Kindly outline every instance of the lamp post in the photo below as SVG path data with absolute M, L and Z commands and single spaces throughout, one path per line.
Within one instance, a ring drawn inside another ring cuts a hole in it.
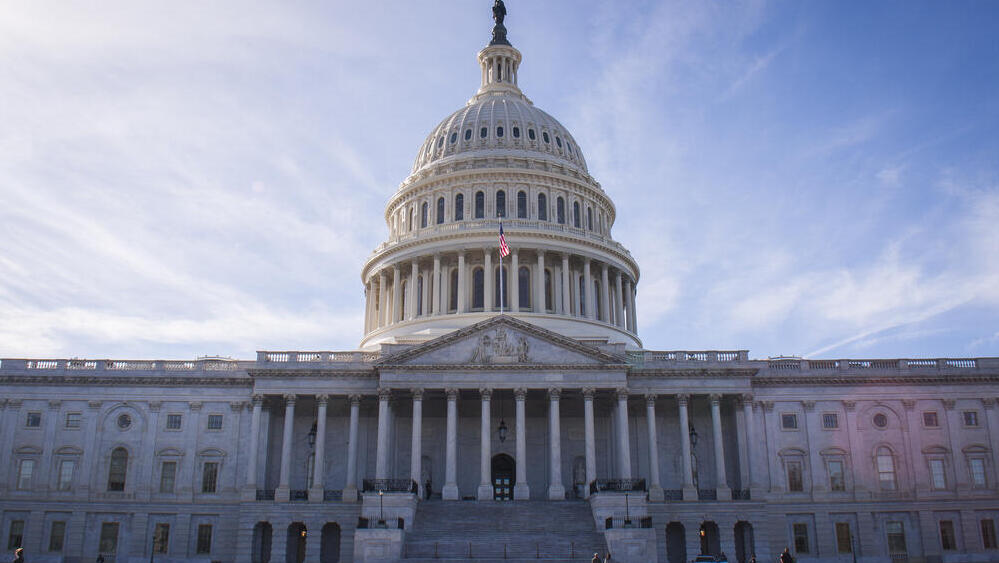
M 384 517 L 383 505 L 383 501 L 384 491 L 380 489 L 378 492 L 380 504 L 380 513 L 379 526 L 385 528 L 387 527 Z
M 316 443 L 317 435 L 317 421 L 314 422 L 307 436 L 310 449 L 314 449 Z
M 503 403 L 497 393 L 497 399 L 500 405 L 501 414 L 501 418 L 497 432 L 498 434 L 498 438 L 501 443 L 505 442 L 507 435 L 508 429 L 504 419 L 503 408 Z
M 625 492 L 626 510 L 626 517 L 624 523 L 624 527 L 630 527 L 631 523 L 630 517 L 629 494 Z

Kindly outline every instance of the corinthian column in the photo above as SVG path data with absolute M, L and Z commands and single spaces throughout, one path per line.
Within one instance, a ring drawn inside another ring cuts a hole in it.
M 546 312 L 545 299 L 545 252 L 541 249 L 537 249 L 537 267 L 534 297 L 535 301 L 533 311 L 537 313 L 542 313 Z
M 408 294 L 409 292 L 406 315 L 408 320 L 414 320 L 417 314 L 419 296 L 419 289 L 418 278 L 419 276 L 418 261 L 414 259 L 411 263 L 411 272 L 409 281 Z
M 456 403 L 458 396 L 458 389 L 446 389 L 447 403 L 446 451 L 445 476 L 445 484 L 442 490 L 442 498 L 445 500 L 458 500 L 459 494 L 456 480 L 457 466 L 456 452 L 457 444 L 457 414 Z
M 458 277 L 457 281 L 458 285 L 457 291 L 458 313 L 466 313 L 468 310 L 467 287 L 467 271 L 464 251 L 458 251 Z
M 565 491 L 562 481 L 560 425 L 560 417 L 559 404 L 561 389 L 557 388 L 549 388 L 549 431 L 550 453 L 550 470 L 548 494 L 549 500 L 565 500 Z
M 562 261 L 561 274 L 562 281 L 560 295 L 561 310 L 560 313 L 566 315 L 571 315 L 570 296 L 570 283 L 569 260 L 568 254 L 562 254 L 561 257 Z
M 391 319 L 391 323 L 399 322 L 402 318 L 401 306 L 402 302 L 401 292 L 402 286 L 401 268 L 397 265 L 393 267 L 393 280 L 392 285 L 393 291 L 392 296 Z
M 257 471 L 259 451 L 260 433 L 260 420 L 262 411 L 263 395 L 253 395 L 252 400 L 252 409 L 249 450 L 247 465 L 246 482 L 243 500 L 256 500 L 257 478 Z
M 381 480 L 389 478 L 388 459 L 389 408 L 389 401 L 391 397 L 391 389 L 383 388 L 378 388 L 378 419 L 377 440 L 375 480 Z
M 296 395 L 290 394 L 284 397 L 286 401 L 286 410 L 283 429 L 282 452 L 279 480 L 279 485 L 275 493 L 275 501 L 282 502 L 287 502 L 290 498 L 290 472 L 292 449 L 292 440 Z
M 346 481 L 344 486 L 343 495 L 344 502 L 357 502 L 357 497 L 356 475 L 357 461 L 357 450 L 359 419 L 359 407 L 361 400 L 361 395 L 357 394 L 349 395 L 350 413 L 348 440 L 348 450 L 346 474 Z
M 527 481 L 526 442 L 526 424 L 525 405 L 527 390 L 524 388 L 518 388 L 514 390 L 516 407 L 516 476 L 514 490 L 514 500 L 529 500 L 530 496 L 529 487 Z
M 657 398 L 656 394 L 646 394 L 646 403 L 647 429 L 649 445 L 650 480 L 649 489 L 649 499 L 655 501 L 660 501 L 664 500 L 664 494 L 660 482 L 660 471 L 656 421 L 655 403 Z
M 492 390 L 487 388 L 480 389 L 481 401 L 480 440 L 480 482 L 477 493 L 477 498 L 481 501 L 493 499 L 493 492 L 491 482 L 491 443 L 490 420 L 490 407 Z
M 494 275 L 492 265 L 491 250 L 487 248 L 484 252 L 483 289 L 484 287 L 483 304 L 483 311 L 487 312 L 493 310 L 494 305 L 498 306 L 498 304 L 494 304 Z
M 601 266 L 601 305 L 600 310 L 601 320 L 606 323 L 611 323 L 610 312 L 609 273 L 607 264 L 603 263 Z
M 620 478 L 625 479 L 632 479 L 630 448 L 629 423 L 628 408 L 628 393 L 627 389 L 623 388 L 617 391 L 618 408 L 617 409 L 617 425 L 618 435 Z
M 441 302 L 444 297 L 442 290 L 441 263 L 441 256 L 435 253 L 433 263 L 433 275 L 431 287 L 433 292 L 432 303 L 432 311 L 433 315 L 441 315 Z
M 593 283 L 591 271 L 591 258 L 584 258 L 584 266 L 583 270 L 584 288 L 581 296 L 581 302 L 585 311 L 585 318 L 590 319 L 595 319 L 596 315 L 594 308 L 594 298 Z
M 693 480 L 693 471 L 691 455 L 691 445 L 689 432 L 688 403 L 690 396 L 687 394 L 677 394 L 678 408 L 678 414 L 680 422 L 681 453 L 683 469 L 683 500 L 688 501 L 694 501 L 698 500 L 697 492 Z
M 521 305 L 519 297 L 519 249 L 511 249 L 510 260 L 510 268 L 508 273 L 504 278 L 505 287 L 508 291 L 507 300 L 509 304 L 509 312 L 519 312 Z
M 593 401 L 595 394 L 595 389 L 591 387 L 587 387 L 582 389 L 584 401 L 584 424 L 586 479 L 584 495 L 588 498 L 590 494 L 590 486 L 596 479 L 595 440 L 595 431 Z
M 423 498 L 424 484 L 421 480 L 422 476 L 422 401 L 424 390 L 419 388 L 412 389 L 413 397 L 412 432 L 411 443 L 411 479 L 417 484 L 418 494 L 418 498 Z
M 731 500 L 731 490 L 727 484 L 724 451 L 720 410 L 720 403 L 721 395 L 717 394 L 713 394 L 709 396 L 711 408 L 713 432 L 714 451 L 716 466 L 717 495 L 719 500 Z
M 328 395 L 319 395 L 316 397 L 317 405 L 317 418 L 316 422 L 317 430 L 315 446 L 312 482 L 312 486 L 308 493 L 309 502 L 322 502 L 324 498 L 325 464 L 326 423 L 328 400 Z
M 615 324 L 623 329 L 625 320 L 622 281 L 622 275 L 620 271 L 617 271 L 615 275 Z

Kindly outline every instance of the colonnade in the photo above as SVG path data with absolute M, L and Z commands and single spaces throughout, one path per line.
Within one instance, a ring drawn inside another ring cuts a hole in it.
M 636 309 L 636 285 L 630 273 L 613 264 L 581 255 L 533 249 L 511 248 L 511 254 L 504 262 L 502 310 L 510 312 L 542 312 L 600 321 L 633 333 L 637 332 Z M 398 262 L 370 275 L 365 285 L 366 301 L 365 334 L 393 324 L 425 317 L 481 311 L 499 311 L 501 307 L 496 286 L 499 264 L 498 248 L 491 247 L 478 250 L 463 250 Z M 529 274 L 525 281 L 528 289 L 522 296 L 520 272 L 524 268 Z M 483 271 L 480 283 L 475 280 L 479 269 Z

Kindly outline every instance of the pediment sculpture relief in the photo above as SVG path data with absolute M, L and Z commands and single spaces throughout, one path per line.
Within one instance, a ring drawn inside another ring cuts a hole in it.
M 520 337 L 515 340 L 509 338 L 505 329 L 499 327 L 492 335 L 486 334 L 481 335 L 469 361 L 474 364 L 511 364 L 528 362 L 529 345 L 526 337 Z

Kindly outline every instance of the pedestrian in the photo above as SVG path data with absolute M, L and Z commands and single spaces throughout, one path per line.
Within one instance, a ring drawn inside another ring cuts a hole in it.
M 12 561 L 12 563 L 24 563 L 23 550 L 24 552 L 23 548 L 17 548 L 14 553 L 15 557 Z
M 608 549 L 604 561 L 604 563 L 612 563 L 612 559 L 611 554 Z
M 594 553 L 591 563 L 601 563 L 600 558 L 598 553 Z
M 431 497 L 432 491 L 432 482 L 430 478 L 428 477 L 425 484 L 425 496 L 428 501 Z
M 99 553 L 96 558 L 95 563 L 105 563 L 105 560 L 102 554 Z
M 757 563 L 757 560 L 755 555 L 754 553 L 751 557 L 750 562 L 748 563 Z
M 778 559 L 778 563 L 794 563 L 794 558 L 790 555 L 789 547 L 785 547 L 784 551 L 781 554 Z

